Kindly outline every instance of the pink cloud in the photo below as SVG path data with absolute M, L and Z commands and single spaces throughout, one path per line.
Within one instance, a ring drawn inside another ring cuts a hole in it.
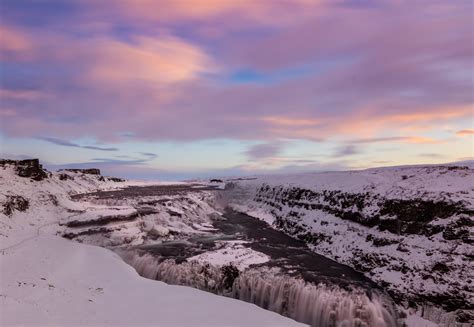
M 10 26 L 0 25 L 0 60 L 4 61 L 15 60 L 23 60 L 29 58 L 28 53 L 32 47 L 32 40 L 28 35 L 21 31 L 17 29 Z
M 415 132 L 422 124 L 432 129 L 443 120 L 455 121 L 469 116 L 473 100 L 472 86 L 462 73 L 474 70 L 472 59 L 474 52 L 469 33 L 459 33 L 470 28 L 469 12 L 455 12 L 452 6 L 413 6 L 398 2 L 385 9 L 353 9 L 302 1 L 294 12 L 308 11 L 300 20 L 292 11 L 287 18 L 288 5 L 269 5 L 276 2 L 259 2 L 254 6 L 245 6 L 243 1 L 208 1 L 196 6 L 184 6 L 185 2 L 175 1 L 164 9 L 161 2 L 141 2 L 121 1 L 118 7 L 109 9 L 120 16 L 108 15 L 106 20 L 112 27 L 125 17 L 133 17 L 144 22 L 133 20 L 137 35 L 120 38 L 110 35 L 102 26 L 94 33 L 89 24 L 86 35 L 77 39 L 69 34 L 52 31 L 43 32 L 40 38 L 21 34 L 27 42 L 10 42 L 12 51 L 28 55 L 41 73 L 35 90 L 2 88 L 2 99 L 14 114 L 6 115 L 2 129 L 7 135 L 26 136 L 48 135 L 67 138 L 93 135 L 102 140 L 117 142 L 121 140 L 118 135 L 125 131 L 133 132 L 136 140 L 190 140 L 216 138 L 227 138 L 263 141 L 292 138 L 316 141 L 331 138 L 376 138 L 385 135 L 399 135 L 407 142 L 430 142 L 435 141 Z M 316 66 L 315 71 L 307 75 L 285 79 L 264 85 L 242 85 L 223 82 L 218 78 L 236 67 L 248 67 L 269 74 L 283 68 L 307 64 Z M 217 47 L 173 34 L 173 24 L 190 20 L 199 30 L 219 21 L 222 34 Z M 85 17 L 105 17 L 105 8 L 95 2 L 89 6 L 97 9 Z M 269 28 L 259 29 L 267 20 L 277 21 Z M 155 26 L 141 35 L 142 23 Z M 253 34 L 241 36 L 234 31 L 252 30 Z M 411 127 L 410 134 L 402 132 Z
M 86 78 L 99 83 L 118 83 L 137 82 L 164 84 L 196 79 L 201 72 L 211 72 L 216 66 L 206 54 L 199 48 L 179 39 L 167 36 L 158 38 L 137 38 L 132 44 L 110 40 L 101 40 L 82 46 L 82 50 L 91 58 L 91 65 Z
M 456 131 L 456 135 L 460 136 L 464 136 L 473 135 L 474 133 L 474 129 L 464 129 L 466 130 L 461 130 L 457 132 Z

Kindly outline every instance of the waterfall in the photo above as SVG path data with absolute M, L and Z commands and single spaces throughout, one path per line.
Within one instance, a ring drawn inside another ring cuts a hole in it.
M 178 265 L 171 259 L 164 259 L 147 254 L 141 254 L 135 251 L 124 251 L 119 253 L 125 262 L 134 267 L 140 275 L 146 278 L 158 280 L 170 284 L 187 286 L 253 303 L 263 308 L 289 317 L 297 321 L 316 327 L 398 327 L 395 311 L 389 301 L 385 300 L 383 294 L 373 294 L 369 297 L 362 289 L 345 290 L 335 286 L 329 286 L 322 284 L 315 285 L 296 278 L 281 275 L 277 269 L 251 269 L 241 272 L 231 266 L 218 267 L 194 262 L 184 262 Z

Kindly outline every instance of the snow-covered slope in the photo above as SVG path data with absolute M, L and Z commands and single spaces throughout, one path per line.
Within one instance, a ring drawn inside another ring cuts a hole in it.
M 474 298 L 473 287 L 474 275 L 473 254 L 474 232 L 474 171 L 468 167 L 446 166 L 415 166 L 372 169 L 361 171 L 339 172 L 260 177 L 256 179 L 233 182 L 227 185 L 228 192 L 226 196 L 235 209 L 263 219 L 276 228 L 304 241 L 317 252 L 363 272 L 386 289 L 401 305 L 418 309 L 423 316 L 444 325 L 454 325 L 454 320 L 468 324 L 473 320 Z
M 302 325 L 288 319 L 250 304 L 179 286 L 170 286 L 160 282 L 147 280 L 141 277 L 115 254 L 103 248 L 72 242 L 59 236 L 78 231 L 77 228 L 87 231 L 82 237 L 90 236 L 90 229 L 103 228 L 104 223 L 115 229 L 107 235 L 118 244 L 140 242 L 140 233 L 147 233 L 159 227 L 152 221 L 143 220 L 146 214 L 126 205 L 111 207 L 99 203 L 77 202 L 72 201 L 70 195 L 80 193 L 121 188 L 137 184 L 104 177 L 93 173 L 65 171 L 57 173 L 46 172 L 35 162 L 18 165 L 14 161 L 0 162 L 0 326 L 10 325 L 35 326 L 39 325 L 58 326 L 86 325 L 93 326 L 152 326 L 298 326 Z M 177 222 L 169 214 L 162 219 L 169 224 L 160 231 L 165 235 Z M 171 211 L 175 214 L 179 208 L 173 207 Z M 80 237 L 72 236 L 81 242 L 85 240 Z M 108 221 L 112 217 L 118 221 Z
M 131 182 L 117 182 L 99 175 L 92 175 L 70 172 L 53 173 L 45 172 L 47 177 L 37 181 L 29 176 L 18 176 L 16 164 L 5 164 L 0 166 L 0 204 L 2 205 L 0 215 L 0 247 L 4 248 L 22 239 L 34 236 L 51 227 L 56 228 L 58 217 L 66 217 L 76 215 L 85 209 L 81 204 L 71 201 L 70 194 L 89 192 L 101 189 L 106 190 L 128 186 Z
M 16 248 L 5 251 L 1 257 L 2 274 L 1 279 L 0 312 L 0 325 L 62 326 L 192 326 L 298 326 L 298 323 L 253 305 L 185 287 L 167 285 L 161 282 L 149 280 L 138 276 L 135 270 L 126 264 L 115 254 L 105 249 L 81 244 L 50 236 L 42 236 L 26 242 Z

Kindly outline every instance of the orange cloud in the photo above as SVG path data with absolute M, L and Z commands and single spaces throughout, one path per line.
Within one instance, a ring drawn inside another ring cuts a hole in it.
M 436 108 L 425 110 L 427 111 L 394 115 L 390 115 L 383 119 L 387 123 L 406 123 L 425 122 L 450 119 L 457 118 L 464 116 L 468 114 L 472 114 L 472 105 L 466 105 L 464 106 L 460 106 L 448 108 Z
M 472 114 L 472 107 L 469 105 L 464 105 L 447 108 L 443 107 L 428 108 L 422 111 L 420 110 L 404 113 L 388 114 L 384 115 L 384 112 L 376 109 L 368 110 L 363 110 L 356 114 L 349 117 L 344 117 L 341 122 L 335 121 L 330 124 L 338 133 L 348 135 L 361 135 L 364 137 L 373 137 L 380 132 L 390 131 L 391 129 L 396 130 L 409 130 L 413 132 L 420 131 L 425 131 L 431 129 L 438 124 L 449 120 L 458 119 Z
M 297 17 L 301 18 L 313 14 L 310 8 L 320 4 L 323 1 L 317 0 L 268 1 L 216 0 L 201 0 L 197 1 L 181 0 L 168 1 L 158 0 L 119 0 L 113 3 L 118 7 L 121 14 L 138 18 L 156 21 L 166 21 L 187 20 L 191 19 L 202 20 L 221 15 L 244 16 L 250 19 L 271 24 Z
M 400 142 L 407 143 L 427 143 L 431 144 L 442 143 L 441 141 L 433 139 L 434 138 L 415 136 L 402 136 L 400 137 L 396 136 L 394 137 L 380 137 L 361 139 L 357 139 L 349 141 L 350 142 L 359 144 L 368 143 Z
M 360 143 L 389 142 L 397 142 L 423 144 L 433 144 L 440 143 L 444 141 L 422 136 L 381 137 L 377 135 L 401 135 L 400 131 L 410 130 L 410 134 L 420 132 L 432 131 L 437 124 L 446 122 L 447 120 L 458 119 L 471 114 L 471 107 L 467 105 L 448 108 L 435 108 L 422 112 L 416 112 L 401 114 L 380 114 L 380 111 L 362 110 L 347 115 L 332 117 L 322 115 L 318 118 L 293 118 L 289 116 L 264 116 L 259 119 L 267 124 L 267 131 L 279 137 L 319 140 L 332 137 L 343 138 L 352 138 L 356 136 Z M 461 135 L 472 134 L 472 130 L 465 130 Z
M 25 34 L 10 27 L 4 26 L 0 26 L 0 60 L 6 60 L 10 58 L 18 59 L 19 57 L 23 57 L 27 56 L 32 47 L 32 42 L 30 38 Z
M 104 40 L 95 43 L 92 48 L 93 64 L 87 76 L 91 79 L 109 83 L 119 83 L 137 81 L 163 84 L 191 80 L 195 78 L 204 71 L 210 71 L 214 66 L 209 57 L 199 48 L 176 38 L 168 37 L 159 39 L 145 38 L 139 38 L 135 44 L 131 44 L 110 40 Z
M 267 116 L 260 119 L 263 121 L 269 123 L 273 125 L 287 126 L 296 127 L 304 127 L 315 126 L 321 123 L 321 120 L 316 119 L 306 118 L 301 119 L 285 117 L 277 116 Z
M 466 130 L 461 130 L 455 133 L 457 134 L 455 135 L 462 136 L 470 135 L 474 134 L 474 129 L 464 129 Z

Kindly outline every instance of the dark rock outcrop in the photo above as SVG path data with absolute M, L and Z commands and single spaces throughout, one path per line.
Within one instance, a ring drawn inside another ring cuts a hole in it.
M 73 177 L 67 174 L 63 173 L 62 173 L 58 175 L 60 180 L 62 181 L 67 180 L 73 180 Z
M 93 175 L 101 175 L 100 169 L 95 168 L 81 169 L 74 169 L 70 168 L 72 169 L 64 169 L 64 171 L 68 171 L 70 172 L 86 174 Z
M 21 196 L 8 196 L 6 201 L 3 205 L 3 213 L 8 216 L 12 215 L 14 211 L 26 211 L 29 207 L 29 201 Z
M 143 208 L 139 208 L 135 211 L 129 214 L 123 214 L 100 216 L 96 217 L 89 220 L 74 220 L 70 221 L 65 224 L 68 227 L 78 227 L 93 226 L 106 225 L 110 223 L 116 222 L 127 221 L 132 221 L 141 216 L 157 213 L 156 209 L 152 208 L 145 207 Z
M 39 162 L 39 159 L 14 160 L 5 159 L 1 159 L 0 162 L 0 167 L 3 167 L 7 165 L 11 165 L 15 167 L 15 171 L 17 175 L 21 177 L 30 178 L 36 181 L 40 181 L 48 177 L 48 171 L 44 170 L 42 166 Z
M 114 182 L 125 182 L 125 179 L 114 177 L 107 177 L 108 180 Z
M 474 256 L 460 252 L 466 246 L 474 243 L 472 228 L 474 225 L 473 212 L 468 202 L 451 200 L 449 195 L 431 197 L 420 194 L 407 198 L 388 198 L 383 194 L 372 192 L 367 188 L 355 193 L 339 190 L 315 190 L 291 186 L 262 184 L 254 195 L 252 207 L 262 208 L 275 218 L 273 226 L 291 236 L 304 242 L 321 254 L 331 255 L 333 245 L 337 249 L 341 233 L 362 244 L 361 246 L 346 244 L 345 251 L 339 251 L 332 257 L 337 261 L 347 264 L 369 276 L 387 291 L 397 303 L 419 308 L 425 305 L 431 305 L 457 317 L 458 323 L 470 318 L 468 314 L 474 307 L 469 290 L 471 286 L 465 262 L 471 261 Z M 414 246 L 413 237 L 440 246 L 434 249 Z M 401 282 L 395 282 L 385 278 L 384 272 L 400 277 Z M 442 173 L 456 169 L 468 173 L 464 167 L 443 168 Z M 412 255 L 419 255 L 424 261 L 406 260 Z M 430 289 L 432 284 L 441 285 L 444 289 Z M 328 215 L 334 217 L 329 223 L 326 219 Z M 419 288 L 416 283 L 428 286 Z M 445 245 L 452 243 L 451 248 Z M 457 256 L 460 260 L 452 260 Z M 409 284 L 408 289 L 402 287 Z M 338 224 L 344 225 L 339 229 Z M 433 256 L 433 260 L 427 259 Z
M 438 201 L 418 199 L 404 200 L 386 199 L 372 193 L 351 193 L 339 191 L 325 190 L 318 192 L 312 190 L 294 187 L 290 188 L 280 188 L 262 185 L 258 191 L 254 200 L 265 205 L 273 206 L 278 211 L 284 206 L 301 209 L 312 210 L 319 210 L 345 220 L 349 220 L 367 227 L 376 227 L 381 231 L 388 231 L 394 234 L 403 235 L 416 234 L 430 236 L 444 231 L 447 227 L 430 224 L 436 219 L 443 219 L 457 215 L 473 215 L 471 211 L 465 208 L 463 202 Z M 448 232 L 445 237 L 467 238 L 465 232 Z M 450 225 L 448 228 L 459 229 L 461 225 Z M 290 212 L 289 216 L 294 215 L 298 216 L 297 212 Z M 377 209 L 369 210 L 375 203 Z

